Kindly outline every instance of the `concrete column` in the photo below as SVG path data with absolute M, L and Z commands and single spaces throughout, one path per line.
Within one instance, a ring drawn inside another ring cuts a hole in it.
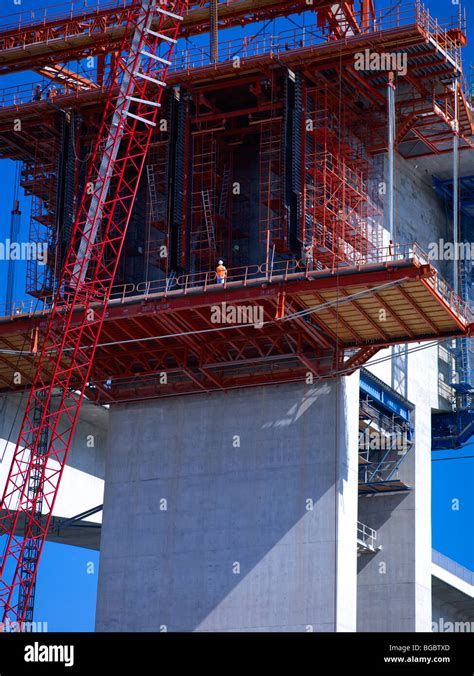
M 407 397 L 415 406 L 415 445 L 400 468 L 400 479 L 414 488 L 410 493 L 364 497 L 359 498 L 359 520 L 377 530 L 377 541 L 383 548 L 375 555 L 362 555 L 358 561 L 357 630 L 397 632 L 431 631 L 431 410 L 437 400 L 437 348 L 434 347 L 407 355 L 409 375 Z M 390 361 L 371 369 L 379 377 L 390 383 L 390 369 L 394 366 Z
M 356 630 L 356 550 L 358 375 L 313 385 L 291 384 L 115 406 L 111 410 L 97 615 L 97 631 L 333 631 Z

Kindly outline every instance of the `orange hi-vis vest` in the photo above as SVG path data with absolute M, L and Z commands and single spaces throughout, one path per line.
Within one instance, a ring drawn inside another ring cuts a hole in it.
M 218 278 L 225 278 L 226 276 L 227 271 L 225 266 L 223 265 L 218 265 L 216 269 L 216 274 Z

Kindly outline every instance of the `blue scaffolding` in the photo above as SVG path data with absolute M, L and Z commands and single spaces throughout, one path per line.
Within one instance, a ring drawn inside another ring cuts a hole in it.
M 373 374 L 363 367 L 360 372 L 359 446 L 359 495 L 364 496 L 377 494 L 405 492 L 413 489 L 400 479 L 399 472 L 401 466 L 414 445 L 413 405 Z M 389 444 L 378 443 L 384 439 L 391 439 Z M 401 444 L 393 443 L 400 440 Z

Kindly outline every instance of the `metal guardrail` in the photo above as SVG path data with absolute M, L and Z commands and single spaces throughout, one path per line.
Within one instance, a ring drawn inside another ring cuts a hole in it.
M 358 271 L 365 267 L 411 262 L 419 266 L 429 264 L 429 256 L 415 243 L 410 245 L 403 244 L 372 249 L 364 255 L 354 251 L 354 259 L 343 266 L 335 264 L 332 269 L 317 271 L 313 270 L 311 261 L 297 260 L 278 261 L 270 265 L 268 271 L 265 263 L 229 268 L 223 289 L 275 281 L 285 281 L 303 278 L 313 278 L 345 272 L 351 269 Z M 212 271 L 182 275 L 174 279 L 169 278 L 137 283 L 122 284 L 112 287 L 109 302 L 124 302 L 133 298 L 147 299 L 151 297 L 185 295 L 192 293 L 203 293 L 216 290 L 217 284 L 216 273 Z M 53 303 L 54 297 L 50 296 L 42 299 L 43 307 L 38 307 L 39 301 L 34 299 L 6 304 L 0 304 L 0 317 L 11 319 L 20 316 L 33 316 L 47 313 L 47 306 Z M 443 280 L 441 280 L 433 268 L 433 276 L 429 282 L 437 293 L 450 304 L 465 321 L 474 322 L 474 316 L 467 303 L 459 299 Z
M 183 49 L 178 46 L 169 72 L 177 73 L 205 67 L 216 68 L 223 64 L 232 62 L 235 57 L 244 60 L 270 54 L 278 58 L 290 51 L 310 48 L 328 41 L 328 36 L 322 36 L 318 24 L 283 31 L 277 35 L 256 34 L 219 43 L 217 64 L 212 62 L 208 44 Z M 440 43 L 457 64 L 461 65 L 460 52 L 448 31 L 458 25 L 454 18 L 441 22 L 432 18 L 429 11 L 417 0 L 413 3 L 377 10 L 375 16 L 361 33 L 375 33 L 405 26 L 417 25 L 430 37 Z M 64 19 L 109 9 L 125 7 L 130 3 L 126 0 L 104 0 L 90 7 L 82 2 L 72 2 L 69 14 L 65 15 L 65 6 L 57 6 L 46 8 L 35 14 L 35 10 L 19 12 L 10 23 L 0 23 L 0 31 L 23 29 L 29 25 Z M 45 86 L 52 81 L 45 79 L 0 90 L 0 108 L 32 103 L 36 84 Z M 82 92 L 62 91 L 58 97 L 74 94 L 81 96 Z M 351 27 L 342 20 L 341 25 L 343 29 Z M 55 7 L 62 7 L 62 12 L 54 12 Z M 86 23 L 83 31 L 91 30 Z M 227 0 L 226 4 L 232 4 L 232 0 Z M 32 12 L 38 19 L 31 18 Z M 90 90 L 98 91 L 96 86 Z
M 31 26 L 44 25 L 51 22 L 73 19 L 110 10 L 125 8 L 131 4 L 131 0 L 72 0 L 69 4 L 64 2 L 40 8 L 19 11 L 0 18 L 0 31 L 7 31 L 22 30 Z M 374 16 L 368 17 L 368 26 L 362 31 L 369 32 L 378 31 L 410 24 L 416 21 L 422 23 L 432 32 L 438 33 L 449 28 L 458 26 L 458 17 L 454 15 L 441 20 L 433 18 L 428 10 L 420 0 L 415 1 L 375 10 Z M 219 6 L 229 6 L 236 4 L 239 0 L 219 0 Z M 343 19 L 338 22 L 344 28 L 349 28 L 350 24 L 347 20 Z M 199 3 L 195 2 L 188 7 L 188 13 Z
M 66 20 L 81 16 L 87 13 L 98 13 L 105 10 L 125 7 L 130 4 L 130 0 L 97 0 L 94 2 L 87 2 L 87 0 L 76 0 L 69 3 L 60 3 L 44 7 L 39 7 L 35 9 L 23 10 L 5 16 L 0 18 L 0 31 L 5 31 L 21 30 L 31 26 L 35 26 L 39 24 L 44 24 L 55 21 Z
M 411 424 L 405 421 L 401 423 L 394 413 L 390 416 L 383 412 L 375 406 L 371 405 L 365 398 L 361 398 L 359 405 L 359 412 L 367 414 L 371 421 L 366 429 L 371 427 L 371 424 L 375 424 L 378 429 L 381 441 L 381 447 L 385 444 L 387 448 L 391 439 L 396 440 L 401 439 L 405 441 L 407 446 L 413 443 L 414 430 Z M 361 429 L 359 439 L 359 452 L 364 449 L 367 442 L 367 436 Z M 397 445 L 397 450 L 401 450 Z
M 44 7 L 39 7 L 31 9 L 25 9 L 5 16 L 0 18 L 0 32 L 21 30 L 40 25 L 45 25 L 49 23 L 65 21 L 110 10 L 112 11 L 126 8 L 131 5 L 131 0 L 72 0 L 68 3 L 64 2 Z M 231 4 L 233 0 L 221 0 L 220 4 Z
M 375 530 L 358 521 L 357 524 L 357 540 L 359 545 L 368 550 L 375 552 L 377 548 L 376 540 L 377 538 L 377 534 Z
M 449 384 L 442 380 L 438 378 L 438 395 L 452 404 L 454 404 L 456 396 L 455 395 L 455 391 Z
M 415 2 L 388 8 L 376 10 L 374 18 L 370 17 L 367 27 L 362 29 L 360 34 L 374 34 L 411 25 L 419 26 L 429 37 L 442 44 L 447 53 L 457 64 L 461 66 L 461 57 L 455 41 L 448 31 L 459 27 L 457 17 L 451 17 L 443 21 L 433 18 L 421 2 L 417 0 Z M 276 57 L 280 57 L 289 51 L 313 47 L 318 44 L 323 44 L 332 38 L 322 35 L 318 24 L 308 26 L 299 27 L 268 36 L 264 35 L 253 36 L 220 43 L 218 54 L 218 63 L 230 62 L 236 55 L 243 60 L 271 53 Z M 173 70 L 177 71 L 214 65 L 210 58 L 208 45 L 181 51 L 173 66 Z M 348 32 L 348 38 L 357 37 L 350 33 L 351 26 L 345 19 L 338 19 L 343 33 Z
M 359 466 L 359 483 L 365 484 L 382 483 L 392 481 L 398 481 L 400 477 L 400 467 L 406 456 L 406 455 L 398 455 L 396 459 L 383 461 Z

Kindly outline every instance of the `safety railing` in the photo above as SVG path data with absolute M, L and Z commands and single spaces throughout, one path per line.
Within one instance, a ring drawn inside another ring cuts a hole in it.
M 99 14 L 109 10 L 116 10 L 127 7 L 131 5 L 132 0 L 72 0 L 68 2 L 57 3 L 44 7 L 38 7 L 34 9 L 26 9 L 0 17 L 0 31 L 5 31 L 26 28 L 30 26 L 44 25 L 51 22 L 79 18 L 85 15 Z M 192 8 L 202 4 L 199 0 L 191 0 L 185 12 L 186 15 Z M 228 6 L 233 4 L 239 0 L 219 0 L 219 6 Z
M 464 300 L 458 295 L 453 290 L 441 277 L 437 271 L 433 268 L 433 275 L 425 280 L 435 291 L 438 296 L 441 296 L 446 303 L 455 314 L 459 317 L 465 319 L 470 323 L 474 323 L 474 314 L 468 302 Z
M 58 103 L 58 99 L 65 97 L 73 97 L 78 98 L 88 91 L 93 91 L 99 94 L 108 91 L 104 88 L 99 88 L 95 85 L 87 89 L 83 84 L 80 89 L 58 84 L 55 80 L 56 95 L 54 99 L 51 99 L 48 94 L 49 88 L 53 83 L 53 81 L 45 78 L 31 83 L 23 84 L 3 89 L 0 89 L 0 108 L 5 108 L 15 106 L 23 106 L 26 104 L 37 104 L 40 102 L 49 102 L 52 104 Z M 39 87 L 40 93 L 38 93 L 37 87 Z
M 372 464 L 363 465 L 359 466 L 359 484 L 369 485 L 370 484 L 385 483 L 391 481 L 398 481 L 400 476 L 399 473 L 400 467 L 406 456 L 406 454 L 397 457 L 397 459 L 389 460 L 377 463 L 375 469 Z
M 256 34 L 219 42 L 217 64 L 212 61 L 208 44 L 187 47 L 179 46 L 176 51 L 170 71 L 176 73 L 206 67 L 216 68 L 224 63 L 232 63 L 237 56 L 241 60 L 249 59 L 265 55 L 274 55 L 277 59 L 289 51 L 305 49 L 328 41 L 328 36 L 322 35 L 319 27 L 315 24 L 308 26 L 302 26 L 283 31 L 276 35 Z M 444 23 L 432 18 L 429 11 L 417 0 L 416 2 L 377 11 L 366 28 L 362 28 L 362 33 L 379 32 L 411 25 L 419 26 L 430 37 L 441 44 L 446 51 L 460 64 L 460 54 L 450 30 L 458 26 L 455 20 L 449 19 Z M 20 28 L 28 25 L 27 16 L 31 25 L 47 22 L 57 18 L 65 18 L 64 5 L 61 12 L 54 12 L 54 7 L 42 9 L 35 19 L 31 19 L 31 11 L 20 12 L 11 24 L 0 23 L 0 33 L 13 27 Z M 87 12 L 98 12 L 129 5 L 128 0 L 104 0 L 90 7 L 82 2 L 71 3 L 68 17 L 73 18 Z M 32 101 L 35 84 L 23 85 L 15 92 L 6 90 L 0 93 L 0 107 L 23 104 Z M 91 30 L 88 25 L 84 24 L 84 32 Z M 344 20 L 340 21 L 344 32 Z M 74 34 L 78 35 L 76 26 Z
M 130 6 L 132 0 L 73 0 L 68 3 L 61 3 L 33 9 L 25 9 L 0 17 L 0 31 L 20 30 L 32 26 L 45 25 L 53 22 L 78 18 L 88 15 L 117 10 Z M 429 11 L 420 0 L 412 2 L 407 2 L 386 8 L 377 9 L 373 16 L 368 17 L 368 23 L 366 27 L 361 29 L 369 32 L 399 27 L 415 22 L 423 22 L 432 32 L 437 33 L 450 27 L 459 27 L 458 17 L 454 15 L 442 20 L 438 20 L 432 17 Z M 351 25 L 347 19 L 337 17 L 341 28 L 349 29 Z M 229 6 L 236 4 L 239 0 L 219 0 L 219 6 Z M 196 0 L 189 2 L 187 13 L 203 3 Z
M 365 414 L 371 421 L 365 429 L 359 432 L 359 453 L 370 449 L 370 445 L 372 441 L 380 440 L 379 447 L 391 445 L 398 450 L 406 450 L 413 442 L 413 436 L 414 432 L 412 426 L 406 422 L 401 422 L 395 418 L 395 415 L 389 416 L 370 404 L 366 399 L 361 399 L 359 408 L 361 413 Z M 366 433 L 372 425 L 375 425 L 378 430 L 375 438 Z
M 125 8 L 131 4 L 131 0 L 74 0 L 69 3 L 63 3 L 21 11 L 0 18 L 0 32 L 18 30 L 22 30 L 31 26 L 44 25 L 57 21 L 68 20 L 79 18 L 85 15 L 98 14 L 108 10 L 117 10 L 121 8 Z
M 371 551 L 375 551 L 377 547 L 377 534 L 375 530 L 358 521 L 357 524 L 357 539 L 358 545 L 362 547 Z
M 143 282 L 117 285 L 111 289 L 110 302 L 122 303 L 133 298 L 147 299 L 155 296 L 184 295 L 214 291 L 217 287 L 226 289 L 263 283 L 268 283 L 318 277 L 339 274 L 342 270 L 345 274 L 352 269 L 356 271 L 382 265 L 412 263 L 418 266 L 429 264 L 429 256 L 416 243 L 409 245 L 400 245 L 375 248 L 364 254 L 359 254 L 352 264 L 346 261 L 330 269 L 314 270 L 311 259 L 287 260 L 229 268 L 223 284 L 219 284 L 214 271 L 191 273 L 174 278 L 169 278 Z M 474 322 L 474 316 L 467 303 L 459 298 L 432 268 L 433 274 L 427 281 L 459 317 L 468 323 Z M 54 301 L 53 297 L 43 299 L 43 307 L 38 307 L 39 301 L 33 299 L 9 304 L 0 304 L 0 317 L 8 319 L 44 313 L 46 307 Z
M 290 51 L 305 49 L 327 42 L 331 38 L 322 34 L 318 24 L 297 27 L 272 35 L 258 34 L 223 42 L 219 45 L 217 65 L 212 62 L 208 45 L 198 46 L 178 51 L 172 67 L 174 71 L 188 70 L 208 66 L 216 67 L 223 63 L 232 61 L 237 57 L 242 60 L 269 54 L 279 57 Z M 459 23 L 456 17 L 451 17 L 443 21 L 433 18 L 419 0 L 415 2 L 390 8 L 377 10 L 366 27 L 361 29 L 361 33 L 375 33 L 408 26 L 418 26 L 430 37 L 440 44 L 457 63 L 462 63 L 457 43 L 451 32 L 455 28 L 459 28 Z M 347 35 L 346 39 L 354 36 L 349 23 L 344 19 L 338 18 L 342 33 Z

